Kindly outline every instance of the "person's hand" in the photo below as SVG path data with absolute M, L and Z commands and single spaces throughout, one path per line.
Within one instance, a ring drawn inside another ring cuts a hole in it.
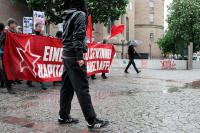
M 77 61 L 80 67 L 81 67 L 85 64 L 84 60 L 79 60 Z

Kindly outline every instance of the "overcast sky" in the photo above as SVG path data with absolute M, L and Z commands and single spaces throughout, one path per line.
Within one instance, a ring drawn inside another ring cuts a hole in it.
M 165 9 L 164 14 L 165 12 L 165 18 L 164 18 L 166 21 L 167 17 L 167 6 L 173 1 L 171 0 L 165 0 Z M 167 24 L 165 20 L 164 28 L 165 26 L 165 30 L 167 28 Z

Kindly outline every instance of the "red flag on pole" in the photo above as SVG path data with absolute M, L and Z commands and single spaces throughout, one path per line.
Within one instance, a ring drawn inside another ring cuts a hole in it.
M 92 18 L 90 14 L 88 17 L 88 21 L 87 32 L 87 36 L 89 39 L 90 43 L 92 43 Z
M 111 37 L 110 35 L 109 39 L 119 34 L 123 33 L 125 27 L 123 26 L 125 25 L 118 25 L 120 26 L 113 25 L 112 28 L 111 33 Z

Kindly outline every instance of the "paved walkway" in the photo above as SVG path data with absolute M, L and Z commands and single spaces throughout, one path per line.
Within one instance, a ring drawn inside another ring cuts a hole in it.
M 117 133 L 200 133 L 200 127 L 200 70 L 184 71 L 172 71 L 150 70 L 144 70 L 139 76 L 132 71 L 128 75 L 124 74 L 122 69 L 113 69 L 108 80 L 103 80 L 97 76 L 97 81 L 90 81 L 92 99 L 97 113 L 100 118 L 108 118 L 111 122 L 109 126 L 100 132 Z M 59 107 L 59 86 L 55 87 L 51 86 L 47 91 L 41 91 L 39 87 L 31 89 L 27 88 L 26 88 L 25 84 L 15 86 L 15 90 L 17 90 L 17 95 L 10 95 L 6 93 L 6 89 L 0 89 L 0 133 L 47 133 L 45 132 L 53 133 L 63 133 L 67 132 L 72 133 L 89 133 L 86 126 L 81 110 L 76 98 L 74 98 L 72 110 L 72 115 L 76 117 L 80 118 L 80 123 L 76 125 L 63 125 L 61 126 L 57 124 L 57 120 Z

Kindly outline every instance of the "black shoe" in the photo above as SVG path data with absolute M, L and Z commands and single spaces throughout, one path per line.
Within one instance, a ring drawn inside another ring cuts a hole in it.
M 18 84 L 22 84 L 23 83 L 19 80 L 14 81 Z
M 127 74 L 130 72 L 127 71 L 123 71 Z
M 109 123 L 109 121 L 107 121 L 101 120 L 96 118 L 94 121 L 94 123 L 92 125 L 88 124 L 88 128 L 91 129 L 100 129 L 106 127 Z
M 44 83 L 40 83 L 41 85 L 41 89 L 43 90 L 47 90 L 48 89 Z
M 12 84 L 17 84 L 17 82 L 16 81 L 12 81 L 11 80 Z
M 11 88 L 7 88 L 9 94 L 16 94 L 16 92 Z
M 31 88 L 35 87 L 36 86 L 31 83 L 27 83 L 27 86 Z
M 138 71 L 137 74 L 141 73 L 141 71 Z
M 59 82 L 55 81 L 57 82 L 53 82 L 53 86 L 62 86 L 62 82 L 58 81 Z
M 96 80 L 96 77 L 91 77 L 92 80 Z
M 47 90 L 47 88 L 45 87 L 40 88 L 43 90 Z
M 66 117 L 68 118 L 63 119 L 59 117 L 58 121 L 60 125 L 61 124 L 75 124 L 79 123 L 79 120 L 71 117 L 71 116 Z
M 102 76 L 103 79 L 107 79 L 108 77 L 104 75 L 105 76 Z
M 1 81 L 1 88 L 4 88 L 5 87 L 4 82 L 5 81 Z

